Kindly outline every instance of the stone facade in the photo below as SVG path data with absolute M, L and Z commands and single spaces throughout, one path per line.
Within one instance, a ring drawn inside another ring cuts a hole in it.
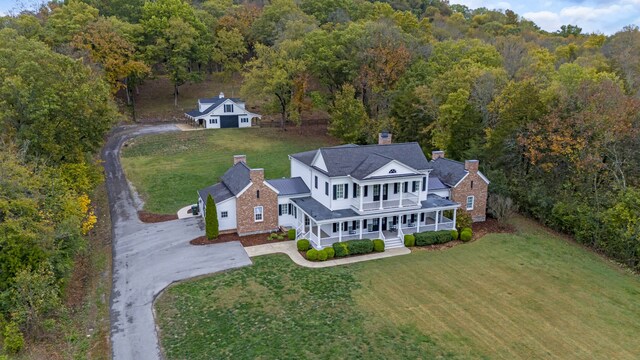
M 486 221 L 486 215 L 488 188 L 488 184 L 482 179 L 478 173 L 478 168 L 479 164 L 478 160 L 467 160 L 465 163 L 465 168 L 469 173 L 456 187 L 451 189 L 451 198 L 452 200 L 461 204 L 461 209 L 466 211 L 467 199 L 468 196 L 474 196 L 474 207 L 469 212 L 474 222 Z
M 237 197 L 236 208 L 237 231 L 240 236 L 258 233 L 264 233 L 274 231 L 278 229 L 278 204 L 277 193 L 267 185 L 264 180 L 264 169 L 250 169 L 250 175 L 251 183 L 248 189 L 244 191 L 241 195 Z M 258 206 L 263 206 L 263 221 L 254 221 L 254 209 Z

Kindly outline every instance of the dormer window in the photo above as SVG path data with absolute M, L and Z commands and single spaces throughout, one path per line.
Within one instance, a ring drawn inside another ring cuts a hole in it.
M 233 106 L 233 104 L 225 104 L 224 107 L 224 111 L 225 113 L 229 113 L 234 111 Z
M 390 169 L 392 170 L 389 170 L 389 174 L 394 174 L 398 172 L 394 169 Z

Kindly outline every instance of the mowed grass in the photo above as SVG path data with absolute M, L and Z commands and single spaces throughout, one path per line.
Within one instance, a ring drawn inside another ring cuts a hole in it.
M 246 129 L 226 129 L 180 132 L 145 136 L 135 139 L 124 147 L 122 153 L 122 164 L 128 178 L 134 185 L 145 202 L 144 209 L 151 212 L 165 214 L 174 213 L 182 207 L 197 202 L 197 190 L 215 184 L 226 170 L 233 165 L 233 155 L 242 154 L 247 155 L 247 164 L 253 168 L 264 168 L 266 179 L 290 176 L 290 162 L 288 155 L 329 145 L 334 145 L 335 141 L 325 136 L 304 136 L 295 131 L 284 132 L 273 128 L 248 128 Z
M 310 269 L 298 267 L 282 255 L 257 257 L 253 266 L 173 286 L 159 298 L 156 306 L 163 347 L 168 359 L 188 359 L 221 358 L 434 358 L 567 359 L 636 359 L 640 351 L 640 282 L 637 276 L 623 271 L 594 254 L 564 240 L 527 220 L 519 219 L 516 223 L 518 234 L 492 234 L 472 243 L 437 252 L 418 251 L 409 255 L 326 269 Z

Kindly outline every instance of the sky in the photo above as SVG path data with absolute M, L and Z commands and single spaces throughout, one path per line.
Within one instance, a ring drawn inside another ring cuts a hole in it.
M 552 32 L 558 30 L 562 24 L 577 25 L 583 29 L 583 33 L 602 33 L 608 35 L 613 34 L 627 25 L 633 24 L 640 25 L 640 0 L 598 0 L 594 1 L 574 0 L 555 1 L 543 0 L 513 0 L 509 1 L 491 0 L 453 0 L 449 2 L 465 5 L 473 9 L 480 7 L 485 7 L 491 9 L 511 9 L 521 16 L 534 22 L 544 30 Z

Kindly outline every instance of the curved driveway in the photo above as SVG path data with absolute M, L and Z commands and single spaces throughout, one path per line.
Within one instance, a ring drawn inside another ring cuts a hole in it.
M 173 282 L 197 276 L 248 265 L 252 263 L 239 241 L 206 246 L 191 246 L 188 241 L 205 233 L 200 218 L 193 218 L 146 225 L 138 220 L 137 211 L 140 204 L 135 193 L 131 191 L 122 169 L 119 158 L 119 150 L 126 140 L 137 136 L 180 130 L 173 125 L 157 125 L 152 126 L 133 126 L 119 127 L 112 132 L 102 152 L 111 214 L 113 238 L 113 272 L 111 302 L 111 335 L 113 359 L 122 360 L 161 359 L 161 354 L 153 314 L 153 301 L 156 295 Z

